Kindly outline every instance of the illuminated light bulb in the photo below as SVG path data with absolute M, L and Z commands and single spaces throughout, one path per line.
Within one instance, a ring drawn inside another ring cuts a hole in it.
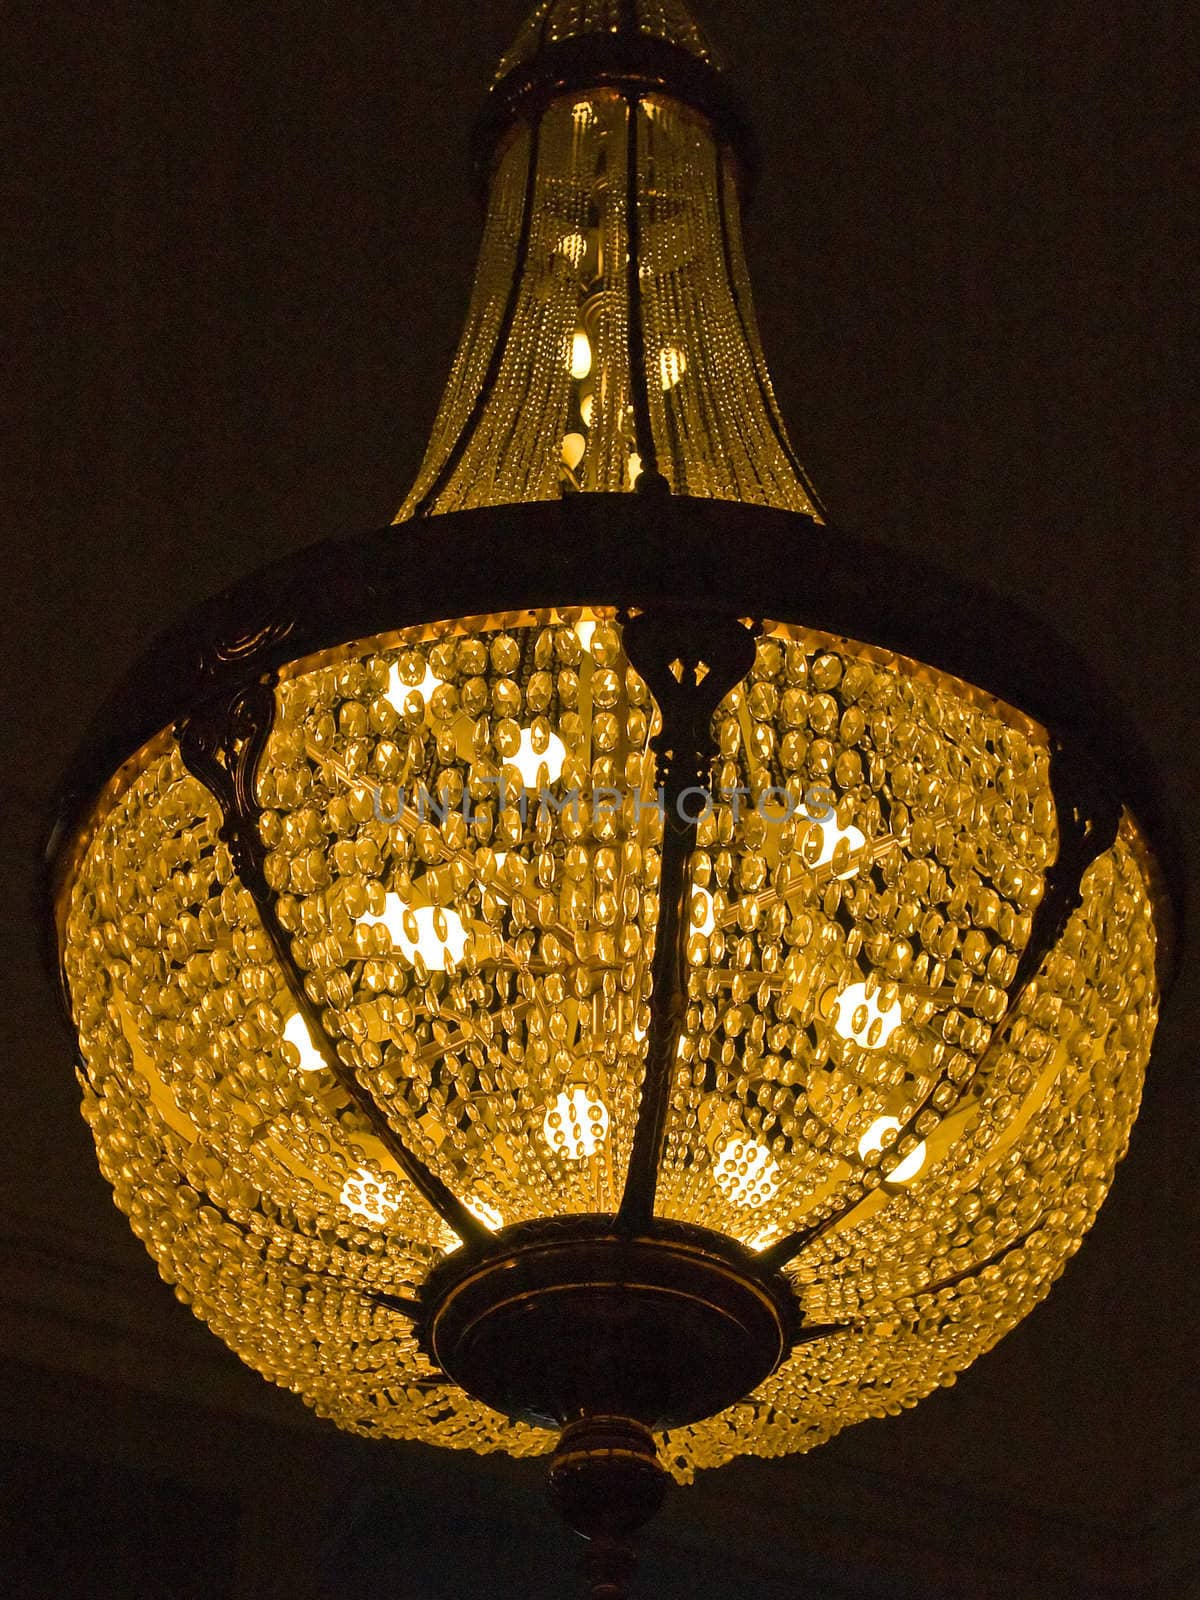
M 578 467 L 586 451 L 587 445 L 586 437 L 578 432 L 569 432 L 564 436 L 562 451 L 563 461 L 572 472 Z
M 503 894 L 506 875 L 505 866 L 512 853 L 508 851 L 492 851 L 489 864 L 485 865 L 482 858 L 477 858 L 476 864 L 479 877 L 486 884 L 499 888 Z M 524 866 L 519 856 L 512 857 L 520 866 Z
M 905 1184 L 915 1178 L 924 1166 L 927 1153 L 926 1146 L 923 1141 L 885 1177 L 888 1183 Z
M 898 1119 L 886 1115 L 876 1119 L 858 1141 L 858 1154 L 863 1158 L 880 1149 L 887 1134 L 899 1131 L 901 1125 Z
M 357 920 L 360 926 L 384 925 L 387 929 L 394 945 L 410 964 L 418 953 L 428 969 L 449 968 L 461 962 L 466 947 L 467 930 L 460 916 L 451 909 L 441 909 L 430 906 L 407 908 L 395 892 L 385 896 L 385 906 L 382 915 L 365 915 Z M 415 939 L 410 935 L 406 923 L 410 916 L 418 931 Z M 439 918 L 444 920 L 445 936 L 438 933 Z
M 691 906 L 692 933 L 708 938 L 715 930 L 715 914 L 713 897 L 706 889 L 696 889 L 693 894 Z
M 723 1194 L 735 1205 L 758 1208 L 777 1192 L 780 1174 L 768 1148 L 754 1140 L 735 1137 L 726 1141 L 714 1150 L 714 1181 Z
M 668 346 L 659 353 L 659 369 L 661 384 L 664 393 L 668 392 L 680 382 L 687 372 L 687 361 L 685 353 L 680 347 Z
M 868 997 L 865 982 L 850 985 L 833 1000 L 832 1020 L 835 1031 L 844 1039 L 867 1049 L 882 1049 L 902 1023 L 902 1009 L 898 999 L 886 1008 L 880 1008 L 877 993 Z
M 553 733 L 549 734 L 545 751 L 537 751 L 534 746 L 532 731 L 527 728 L 522 730 L 518 750 L 505 764 L 518 768 L 525 790 L 536 792 L 543 783 L 547 785 L 553 784 L 561 775 L 566 759 L 566 749 L 561 739 Z
M 635 485 L 642 474 L 643 468 L 641 456 L 635 451 L 630 454 L 629 461 L 629 475 L 631 487 Z
M 383 697 L 400 713 L 403 709 L 407 698 L 410 694 L 417 693 L 422 697 L 424 703 L 428 705 L 433 693 L 444 682 L 434 672 L 427 662 L 425 674 L 420 684 L 414 685 L 408 683 L 402 678 L 398 664 L 393 663 L 390 670 L 388 685 Z
M 855 826 L 849 825 L 844 829 L 840 829 L 833 814 L 812 820 L 809 826 L 819 828 L 821 835 L 821 848 L 818 857 L 811 861 L 805 856 L 806 863 L 813 869 L 821 868 L 831 863 L 838 846 L 843 839 L 848 841 L 851 855 L 857 857 L 859 852 L 865 849 L 867 842 L 866 836 Z M 834 875 L 841 880 L 847 880 L 856 876 L 862 865 L 861 860 L 855 860 L 847 869 Z
M 594 395 L 587 395 L 582 400 L 580 406 L 582 424 L 587 429 L 591 428 L 595 404 Z
M 579 328 L 572 336 L 569 365 L 571 377 L 577 381 L 587 378 L 592 368 L 592 349 L 587 333 Z
M 896 1118 L 884 1116 L 877 1119 L 860 1138 L 858 1146 L 859 1155 L 864 1158 L 882 1148 L 885 1135 L 900 1131 L 901 1124 Z M 924 1165 L 927 1153 L 926 1145 L 923 1141 L 885 1177 L 888 1183 L 905 1184 L 915 1178 Z
M 504 1227 L 504 1219 L 501 1213 L 494 1207 L 485 1202 L 474 1197 L 467 1197 L 464 1202 L 466 1209 L 480 1222 L 493 1231 Z
M 296 1012 L 288 1020 L 283 1030 L 283 1037 L 299 1054 L 299 1070 L 306 1072 L 315 1072 L 325 1069 L 325 1060 L 314 1045 L 308 1027 L 300 1013 Z
M 589 653 L 597 625 L 596 621 L 580 621 L 576 626 L 574 631 L 584 652 Z
M 360 1168 L 344 1182 L 339 1198 L 342 1204 L 353 1213 L 373 1223 L 383 1223 L 398 1210 L 398 1205 L 389 1196 L 384 1184 L 366 1168 Z
M 596 1154 L 607 1137 L 610 1121 L 607 1109 L 594 1091 L 585 1086 L 579 1085 L 559 1094 L 547 1112 L 543 1125 L 543 1135 L 549 1148 L 571 1160 L 584 1160 Z
M 557 250 L 562 255 L 576 268 L 581 266 L 586 255 L 589 242 L 584 234 L 576 232 L 564 236 L 558 243 Z

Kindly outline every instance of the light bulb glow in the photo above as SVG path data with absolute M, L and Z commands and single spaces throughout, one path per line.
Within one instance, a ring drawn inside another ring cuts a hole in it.
M 668 346 L 661 351 L 659 359 L 659 376 L 664 394 L 674 388 L 683 378 L 687 371 L 687 359 L 684 351 L 676 346 Z
M 756 1252 L 760 1252 L 767 1249 L 783 1237 L 782 1231 L 777 1227 L 769 1227 L 762 1230 L 753 1237 L 747 1241 L 748 1247 Z
M 843 829 L 838 826 L 835 816 L 831 814 L 811 821 L 810 828 L 820 830 L 820 851 L 814 860 L 806 850 L 803 858 L 807 866 L 815 871 L 832 863 L 836 850 L 843 839 L 848 842 L 851 859 L 851 865 L 833 875 L 845 881 L 856 876 L 863 865 L 858 853 L 865 849 L 867 842 L 866 836 L 857 827 L 850 825 Z
M 453 909 L 428 906 L 407 908 L 397 893 L 388 893 L 385 898 L 384 911 L 379 915 L 367 914 L 357 920 L 359 926 L 385 925 L 396 949 L 411 963 L 418 953 L 428 970 L 448 969 L 461 963 L 466 948 L 467 930 L 460 916 Z
M 587 448 L 587 442 L 584 436 L 577 432 L 569 432 L 564 436 L 562 453 L 564 462 L 571 471 L 575 470 L 582 460 Z
M 296 1012 L 287 1020 L 281 1037 L 299 1053 L 299 1070 L 306 1072 L 316 1072 L 324 1069 L 325 1061 L 314 1045 L 307 1025 L 300 1013 Z
M 544 785 L 553 785 L 561 775 L 566 759 L 566 749 L 561 739 L 554 733 L 549 734 L 544 751 L 536 749 L 531 728 L 526 728 L 522 730 L 517 752 L 506 760 L 506 765 L 516 766 L 526 791 L 536 793 Z
M 691 933 L 707 938 L 716 930 L 713 896 L 706 889 L 696 889 L 693 893 L 691 904 Z
M 569 359 L 570 376 L 578 382 L 587 378 L 591 372 L 593 359 L 591 345 L 588 335 L 584 330 L 578 328 L 572 336 Z
M 421 683 L 415 685 L 408 683 L 402 678 L 398 663 L 393 663 L 390 670 L 388 685 L 383 695 L 397 712 L 402 712 L 408 696 L 415 693 L 420 695 L 427 707 L 434 692 L 443 682 L 434 672 L 431 666 L 427 663 L 425 673 Z
M 866 982 L 858 982 L 850 985 L 836 997 L 833 1004 L 832 1017 L 833 1027 L 840 1037 L 863 1048 L 873 1050 L 884 1048 L 903 1020 L 901 1004 L 898 999 L 886 1007 L 880 1007 L 878 990 L 868 996 Z
M 864 1158 L 881 1149 L 886 1135 L 900 1131 L 901 1123 L 894 1117 L 884 1116 L 875 1120 L 861 1137 L 858 1144 L 859 1155 Z M 905 1184 L 915 1178 L 924 1165 L 927 1153 L 926 1145 L 922 1141 L 885 1177 L 888 1183 Z
M 586 236 L 578 232 L 565 235 L 559 242 L 557 248 L 558 252 L 562 255 L 577 269 L 581 266 L 587 253 L 588 243 Z
M 547 1112 L 543 1124 L 543 1137 L 549 1147 L 569 1160 L 577 1161 L 589 1158 L 598 1152 L 607 1137 L 610 1121 L 606 1106 L 593 1090 L 583 1085 L 578 1085 L 559 1094 Z
M 504 1227 L 504 1219 L 502 1214 L 493 1206 L 475 1197 L 467 1197 L 464 1202 L 466 1209 L 480 1222 L 485 1226 L 494 1231 Z

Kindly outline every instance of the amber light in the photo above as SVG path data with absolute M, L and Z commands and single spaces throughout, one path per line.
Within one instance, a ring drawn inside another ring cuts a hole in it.
M 141 730 L 117 776 L 88 794 L 59 850 L 57 925 L 87 1119 L 115 1198 L 178 1296 L 250 1365 L 347 1430 L 527 1456 L 556 1449 L 556 1493 L 576 1507 L 588 1478 L 568 1362 L 543 1396 L 516 1348 L 497 1262 L 553 1306 L 539 1336 L 571 1339 L 563 1313 L 612 1259 L 636 1261 L 660 1348 L 671 1295 L 714 1300 L 712 1400 L 647 1364 L 600 1419 L 650 1485 L 655 1453 L 677 1479 L 738 1456 L 808 1450 L 851 1423 L 910 1407 L 990 1348 L 1044 1297 L 1092 1223 L 1127 1144 L 1158 1013 L 1166 908 L 1140 821 L 1068 753 L 1042 712 L 905 652 L 891 635 L 817 630 L 804 561 L 837 547 L 783 429 L 758 342 L 739 238 L 740 156 L 705 43 L 678 5 L 634 6 L 632 31 L 614 30 L 597 4 L 544 4 L 505 63 L 494 99 L 513 113 L 492 154 L 486 232 L 467 326 L 421 471 L 371 583 L 344 580 L 336 551 L 288 597 L 260 584 L 254 619 L 205 647 L 191 699 Z M 713 798 L 687 821 L 644 798 L 691 784 Z M 459 603 L 495 569 L 495 606 Z M 639 566 L 617 540 L 641 529 Z

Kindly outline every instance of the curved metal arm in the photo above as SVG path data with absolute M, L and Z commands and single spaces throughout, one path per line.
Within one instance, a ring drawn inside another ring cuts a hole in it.
M 309 996 L 264 871 L 266 855 L 258 825 L 261 812 L 255 789 L 257 770 L 273 724 L 275 705 L 273 674 L 209 702 L 176 726 L 176 734 L 184 764 L 214 795 L 222 811 L 221 839 L 229 846 L 240 882 L 251 895 L 290 992 L 321 1059 L 414 1187 L 464 1243 L 485 1241 L 491 1234 L 436 1174 L 402 1143 L 382 1111 L 349 1066 L 342 1061 L 320 1013 Z
M 1056 947 L 1070 919 L 1082 903 L 1082 883 L 1089 868 L 1116 841 L 1121 811 L 1087 763 L 1056 744 L 1052 758 L 1050 781 L 1055 803 L 1059 841 L 1056 859 L 1045 873 L 1042 898 L 1034 914 L 1031 933 L 1010 986 L 1006 1008 L 957 1101 L 943 1115 L 950 1116 L 966 1101 L 1001 1049 L 1027 990 L 1036 978 L 1048 954 Z M 770 1269 L 779 1270 L 846 1218 L 861 1202 L 862 1196 L 846 1202 L 810 1228 L 794 1230 L 763 1253 Z M 897 1133 L 897 1142 L 914 1132 L 918 1120 L 946 1079 L 939 1077 Z

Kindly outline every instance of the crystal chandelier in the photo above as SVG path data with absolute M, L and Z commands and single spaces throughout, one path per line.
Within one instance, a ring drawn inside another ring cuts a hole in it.
M 831 527 L 787 439 L 759 345 L 738 224 L 755 165 L 750 125 L 698 28 L 676 0 L 546 0 L 502 63 L 476 138 L 487 220 L 468 320 L 423 465 L 392 529 L 310 549 L 238 585 L 165 638 L 106 710 L 71 775 L 49 854 L 57 948 L 77 1042 L 83 1109 L 116 1200 L 178 1296 L 252 1367 L 354 1433 L 551 1458 L 551 1485 L 565 1516 L 589 1539 L 596 1595 L 617 1596 L 629 1572 L 623 1539 L 654 1510 L 666 1482 L 736 1457 L 808 1450 L 849 1424 L 909 1407 L 988 1350 L 1045 1295 L 1094 1219 L 1127 1144 L 1169 965 L 1170 910 L 1147 835 L 1155 810 L 1113 715 L 1066 652 L 1006 606 Z

